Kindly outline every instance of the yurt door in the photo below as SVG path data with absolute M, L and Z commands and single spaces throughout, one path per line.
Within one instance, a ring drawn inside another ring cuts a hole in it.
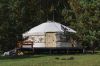
M 56 33 L 51 32 L 47 32 L 45 36 L 45 46 L 48 47 L 56 47 Z

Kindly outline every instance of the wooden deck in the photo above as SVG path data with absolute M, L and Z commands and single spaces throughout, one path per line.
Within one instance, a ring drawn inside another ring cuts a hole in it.
M 25 52 L 29 53 L 36 54 L 64 54 L 77 53 L 83 53 L 83 48 L 77 47 L 38 47 L 40 48 L 33 47 L 33 43 L 30 41 L 26 41 L 18 43 L 18 53 L 21 52 L 27 53 Z M 31 47 L 27 47 L 27 48 L 23 46 L 29 46 Z

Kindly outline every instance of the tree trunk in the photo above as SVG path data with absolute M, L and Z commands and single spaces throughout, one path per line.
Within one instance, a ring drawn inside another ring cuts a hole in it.
M 90 42 L 92 50 L 93 55 L 95 52 L 94 48 L 95 50 L 93 43 L 92 39 Z

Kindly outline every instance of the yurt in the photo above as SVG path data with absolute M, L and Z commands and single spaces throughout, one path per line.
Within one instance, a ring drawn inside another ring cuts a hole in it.
M 76 33 L 76 31 L 68 27 L 56 22 L 52 21 L 48 21 L 46 22 L 41 24 L 37 26 L 32 28 L 28 31 L 24 33 L 23 34 L 23 38 L 28 37 L 27 40 L 29 40 L 33 41 L 33 47 L 36 48 L 49 48 L 52 47 L 50 48 L 59 47 L 72 47 L 73 46 L 69 39 L 66 39 L 66 36 L 64 34 L 65 30 L 67 34 L 67 32 Z M 74 46 L 77 47 L 77 45 Z

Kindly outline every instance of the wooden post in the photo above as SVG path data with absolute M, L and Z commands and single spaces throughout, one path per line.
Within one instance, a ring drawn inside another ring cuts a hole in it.
M 52 50 L 50 48 L 49 54 L 51 55 L 52 54 Z
M 85 48 L 83 48 L 83 55 L 85 52 Z
M 68 48 L 66 53 L 68 54 Z
M 35 53 L 33 45 L 34 45 L 32 41 L 32 47 L 33 55 Z

